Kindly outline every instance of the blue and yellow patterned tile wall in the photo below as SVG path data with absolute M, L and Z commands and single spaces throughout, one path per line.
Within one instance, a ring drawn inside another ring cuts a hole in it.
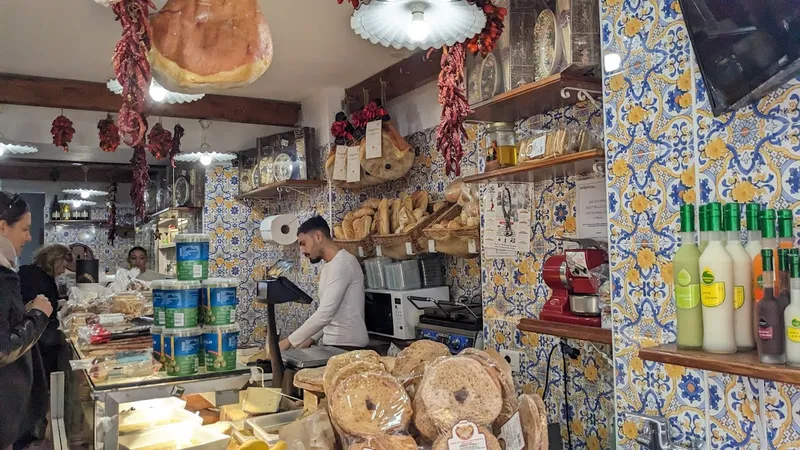
M 621 68 L 603 76 L 607 164 L 607 179 L 614 321 L 615 399 L 620 447 L 636 449 L 637 425 L 620 415 L 627 410 L 669 418 L 673 436 L 683 443 L 699 442 L 711 448 L 791 449 L 800 447 L 800 416 L 794 413 L 800 404 L 795 386 L 643 361 L 638 356 L 638 348 L 675 340 L 675 312 L 672 300 L 672 257 L 678 246 L 678 208 L 683 202 L 702 203 L 710 201 L 757 201 L 778 208 L 800 209 L 800 80 L 796 79 L 758 102 L 722 117 L 713 117 L 677 0 L 601 0 L 601 37 L 604 56 L 615 53 L 621 57 Z

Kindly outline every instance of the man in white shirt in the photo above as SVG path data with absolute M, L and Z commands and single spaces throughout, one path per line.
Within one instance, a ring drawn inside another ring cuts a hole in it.
M 140 272 L 137 278 L 143 281 L 151 281 L 165 279 L 166 277 L 155 271 L 148 270 L 147 268 L 148 256 L 146 251 L 143 247 L 137 246 L 131 249 L 128 254 L 128 263 L 130 268 L 138 268 Z
M 298 241 L 301 252 L 313 263 L 325 261 L 320 277 L 319 294 L 319 307 L 306 322 L 287 338 L 279 343 L 281 351 L 291 348 L 307 348 L 315 342 L 325 345 L 352 348 L 364 348 L 369 340 L 365 322 L 364 304 L 365 300 L 363 273 L 357 259 L 347 251 L 342 249 L 332 240 L 329 226 L 321 216 L 315 216 L 302 224 L 298 230 Z

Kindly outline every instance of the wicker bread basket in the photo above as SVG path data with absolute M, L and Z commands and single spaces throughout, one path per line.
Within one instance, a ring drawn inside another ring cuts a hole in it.
M 429 240 L 435 241 L 435 251 L 441 253 L 464 258 L 472 258 L 477 257 L 480 253 L 480 232 L 478 226 L 455 229 L 439 228 L 432 228 L 428 227 L 422 230 L 424 236 Z M 452 220 L 459 216 L 461 212 L 461 206 L 457 205 L 452 205 L 436 222 L 444 220 Z M 473 252 L 470 251 L 470 240 L 472 242 Z
M 409 259 L 425 251 L 426 245 L 426 239 L 422 233 L 422 230 L 439 220 L 448 210 L 444 208 L 433 213 L 419 222 L 409 231 L 401 234 L 379 235 L 373 235 L 372 238 L 374 244 L 381 247 L 381 254 L 395 259 L 402 260 Z
M 353 255 L 360 259 L 368 258 L 373 256 L 375 250 L 373 241 L 371 236 L 368 236 L 363 239 L 357 240 L 338 240 L 334 239 L 334 242 L 339 245 L 340 248 L 344 249 Z

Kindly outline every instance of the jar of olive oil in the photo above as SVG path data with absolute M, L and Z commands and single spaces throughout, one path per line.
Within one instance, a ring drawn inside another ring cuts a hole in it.
M 487 127 L 486 140 L 487 160 L 492 157 L 499 163 L 500 167 L 507 167 L 517 165 L 518 159 L 518 151 L 515 136 L 514 124 L 506 122 L 491 123 Z

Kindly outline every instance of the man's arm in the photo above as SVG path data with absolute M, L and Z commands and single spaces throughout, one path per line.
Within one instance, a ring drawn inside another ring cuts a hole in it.
M 329 324 L 338 310 L 347 289 L 352 280 L 350 264 L 339 264 L 338 267 L 332 265 L 333 272 L 328 274 L 328 280 L 326 285 L 322 289 L 323 294 L 320 300 L 320 304 L 317 310 L 305 322 L 301 327 L 289 336 L 288 341 L 291 347 L 297 347 L 310 338 L 323 330 L 324 327 Z

